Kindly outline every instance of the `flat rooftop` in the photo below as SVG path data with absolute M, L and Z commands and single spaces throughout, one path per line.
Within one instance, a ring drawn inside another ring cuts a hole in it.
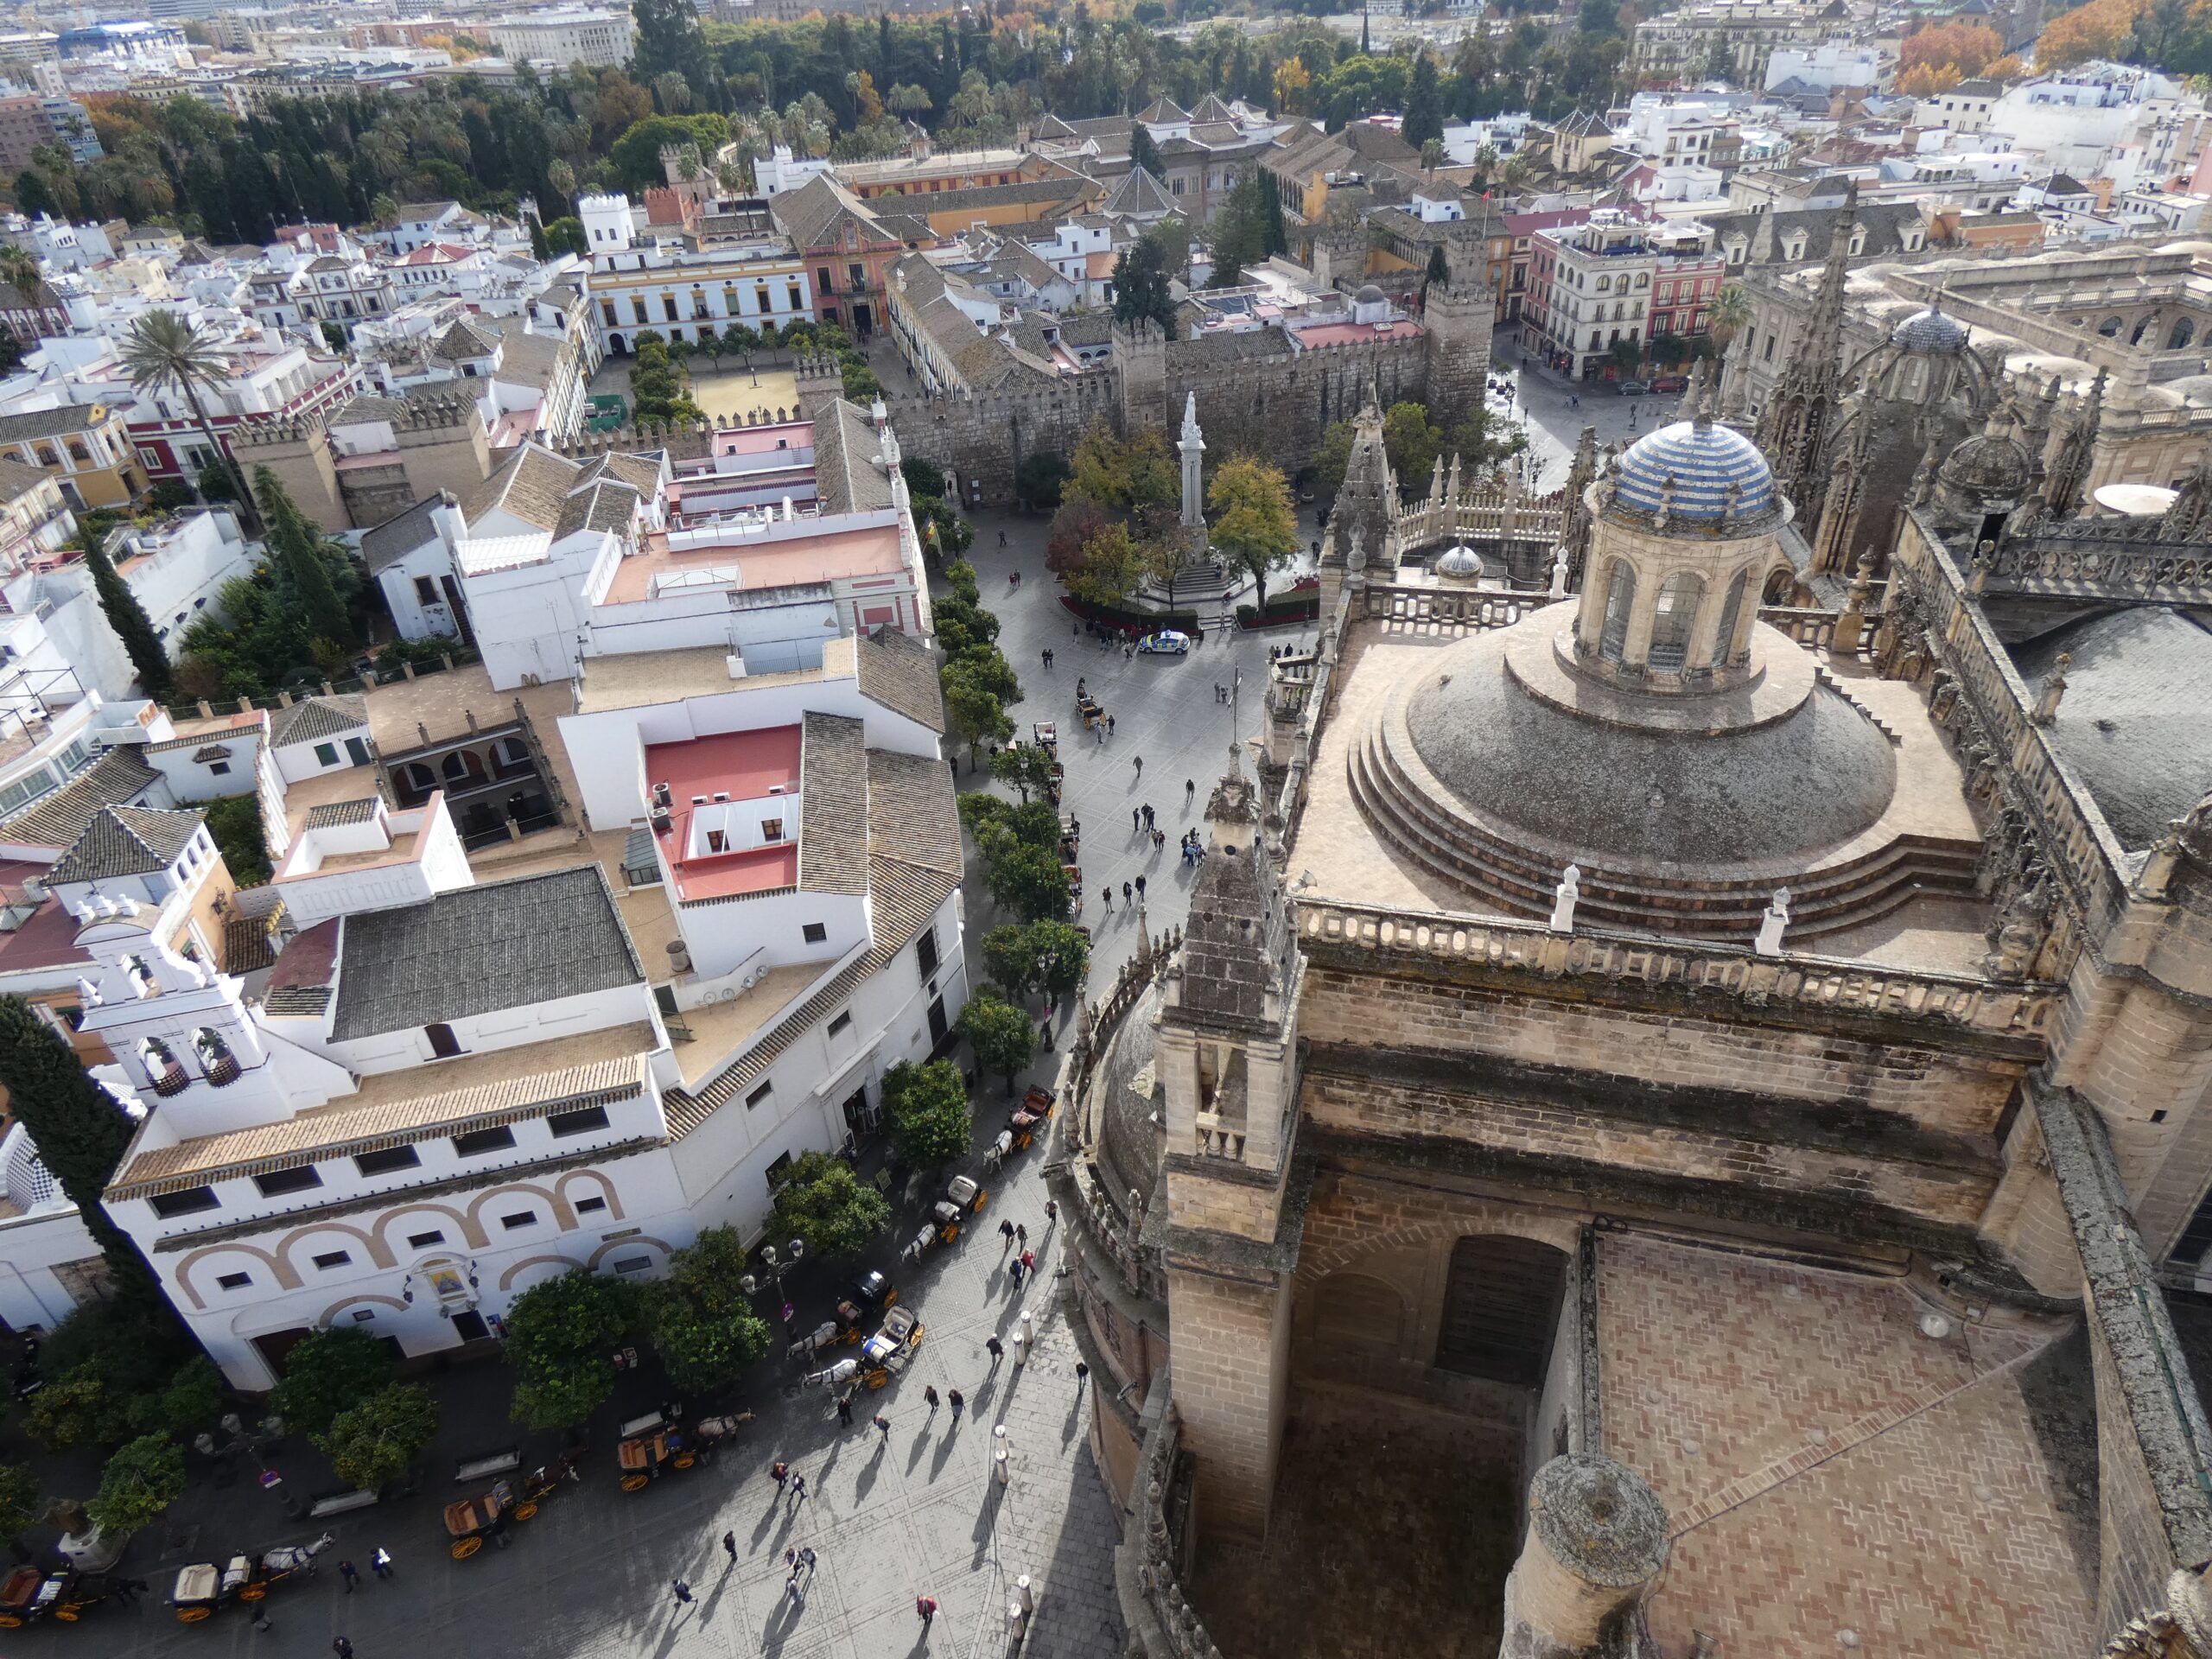
M 857 525 L 833 518 L 815 532 L 788 535 L 772 541 L 734 533 L 727 539 L 671 550 L 666 532 L 656 532 L 643 539 L 639 554 L 619 563 L 604 603 L 634 603 L 654 596 L 655 581 L 675 575 L 734 569 L 738 572 L 734 588 L 754 591 L 899 572 L 904 566 L 896 524 Z
M 666 783 L 673 801 L 671 828 L 658 837 L 679 901 L 746 895 L 797 886 L 798 868 L 798 793 L 804 728 L 793 725 L 646 747 L 645 772 L 649 785 Z M 793 810 L 785 838 L 775 844 L 685 856 L 692 838 L 692 818 L 702 796 L 709 804 L 718 794 L 735 802 L 760 799 L 779 787 L 788 793 Z
M 574 712 L 586 714 L 672 702 L 729 690 L 763 688 L 832 678 L 850 678 L 856 673 L 853 640 L 849 637 L 824 641 L 823 667 L 748 675 L 733 681 L 728 669 L 728 651 L 721 646 L 694 647 L 645 652 L 592 656 L 585 659 Z
M 2094 1396 L 2086 1343 L 2050 1327 L 1957 1325 L 1939 1342 L 1917 1327 L 1927 1307 L 1903 1281 L 1816 1269 L 1627 1233 L 1599 1235 L 1598 1313 L 1605 1452 L 1647 1479 L 1669 1512 L 1671 1555 L 1649 1608 L 1652 1634 L 1668 1652 L 1688 1652 L 1700 1630 L 1725 1654 L 1843 1649 L 1914 1659 L 2092 1651 L 2095 1643 L 2099 1529 Z

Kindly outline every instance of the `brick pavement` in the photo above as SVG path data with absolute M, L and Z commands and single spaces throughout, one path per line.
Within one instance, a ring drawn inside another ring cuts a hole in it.
M 1909 1659 L 2088 1651 L 2094 1637 L 2094 1586 L 2085 1582 L 2069 1534 L 2063 1472 L 2040 1439 L 2020 1385 L 2021 1363 L 2039 1355 L 2039 1333 L 1973 1331 L 1932 1342 L 1916 1329 L 1922 1306 L 1902 1284 L 1780 1264 L 1624 1234 L 1601 1240 L 1599 1307 L 1606 1451 L 1644 1476 L 1668 1506 L 1677 1537 L 1652 1613 L 1653 1631 L 1670 1650 L 1688 1650 L 1694 1630 L 1716 1637 L 1724 1653 L 1831 1647 L 1851 1631 L 1863 1649 Z

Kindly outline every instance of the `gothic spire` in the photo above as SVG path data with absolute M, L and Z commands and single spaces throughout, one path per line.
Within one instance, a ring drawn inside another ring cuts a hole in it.
M 1793 501 L 1800 522 L 1810 522 L 1826 492 L 1826 448 L 1836 423 L 1843 369 L 1845 301 L 1852 230 L 1859 202 L 1856 180 L 1847 182 L 1845 198 L 1831 228 L 1829 246 L 1802 335 L 1777 385 L 1759 435 L 1784 493 Z

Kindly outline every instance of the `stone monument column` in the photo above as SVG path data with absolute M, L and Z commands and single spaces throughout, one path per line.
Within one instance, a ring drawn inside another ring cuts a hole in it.
M 1604 1456 L 1571 1455 L 1554 1459 L 1538 1471 L 1529 1487 L 1528 1525 L 1521 1553 L 1507 1580 L 1501 1659 L 1614 1659 L 1655 1651 L 1644 1626 L 1643 1602 L 1665 1564 L 1668 1553 L 1667 1512 L 1649 1485 L 1630 1469 Z
M 1204 543 L 1205 525 L 1202 468 L 1205 446 L 1195 411 L 1195 391 L 1188 393 L 1178 448 L 1182 462 L 1182 500 L 1179 523 L 1194 532 L 1193 544 Z

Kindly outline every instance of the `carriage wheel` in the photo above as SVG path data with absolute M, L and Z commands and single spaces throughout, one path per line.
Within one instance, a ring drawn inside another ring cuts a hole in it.
M 212 1609 L 203 1605 L 181 1607 L 176 1614 L 180 1622 L 193 1623 L 204 1621 L 211 1616 Z
M 632 1493 L 643 1490 L 649 1482 L 649 1477 L 641 1473 L 632 1473 L 623 1477 L 620 1482 L 620 1490 L 626 1493 Z
M 887 1371 L 878 1370 L 870 1374 L 867 1378 L 866 1386 L 871 1390 L 880 1389 L 887 1384 L 889 1375 Z
M 0 1612 L 0 1628 L 12 1629 L 22 1628 L 26 1623 L 25 1618 L 20 1615 L 10 1612 Z
M 450 1551 L 453 1560 L 465 1560 L 480 1552 L 484 1544 L 480 1535 L 454 1540 Z
M 238 1592 L 241 1599 L 256 1603 L 266 1598 L 269 1587 L 266 1582 L 257 1581 L 246 1584 Z
M 884 1297 L 882 1306 L 887 1309 L 899 1302 L 899 1292 L 894 1287 L 887 1292 Z
M 78 1608 L 73 1605 L 54 1608 L 53 1616 L 62 1622 L 78 1622 L 81 1616 Z
M 971 1208 L 976 1213 L 981 1213 L 985 1207 L 989 1195 L 987 1191 L 979 1191 L 973 1202 Z
M 674 1466 L 679 1470 L 687 1470 L 694 1466 L 696 1459 L 693 1454 L 687 1452 L 679 1455 L 673 1459 Z
M 537 1503 L 531 1501 L 517 1505 L 511 1512 L 512 1517 L 518 1522 L 524 1522 L 532 1517 L 538 1512 L 539 1506 Z

